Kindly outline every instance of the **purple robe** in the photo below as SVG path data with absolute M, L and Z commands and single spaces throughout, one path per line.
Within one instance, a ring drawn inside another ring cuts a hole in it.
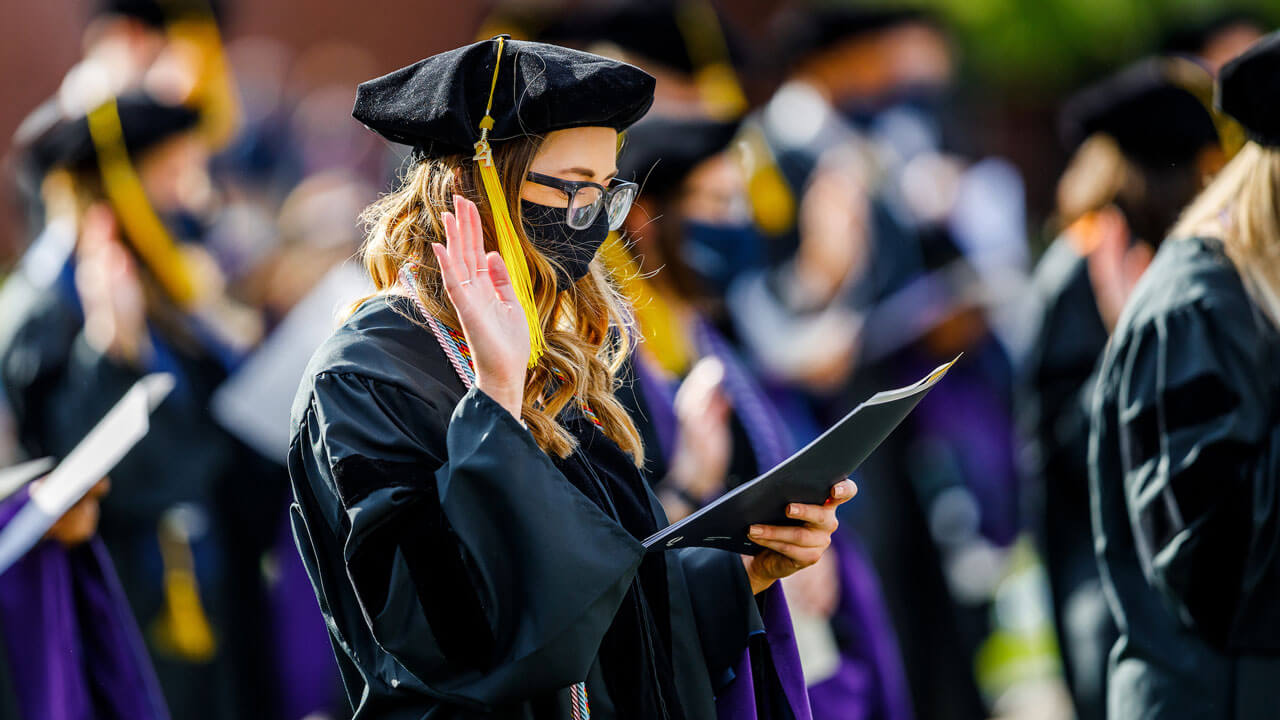
M 168 720 L 169 715 L 135 621 L 103 544 L 96 536 L 79 547 L 67 549 L 55 542 L 41 542 L 0 577 L 0 631 L 17 703 L 23 720 Z M 0 504 L 0 527 L 8 523 L 27 499 L 26 490 Z

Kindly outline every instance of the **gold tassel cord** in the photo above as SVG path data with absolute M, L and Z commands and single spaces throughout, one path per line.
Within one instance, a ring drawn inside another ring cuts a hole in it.
M 170 514 L 161 521 L 158 535 L 164 568 L 164 608 L 151 627 L 152 639 L 156 646 L 171 655 L 191 663 L 207 663 L 213 659 L 217 646 L 213 630 L 203 608 L 195 572 L 193 556 L 187 532 L 175 515 Z
M 87 115 L 89 132 L 98 160 L 105 192 L 128 240 L 157 279 L 164 290 L 180 307 L 189 308 L 196 304 L 201 293 L 186 258 L 167 230 L 148 199 L 139 177 L 130 160 L 124 139 L 124 133 L 116 101 L 113 97 L 91 111 Z
M 529 329 L 531 350 L 528 367 L 534 367 L 545 351 L 545 342 L 535 300 L 532 291 L 532 282 L 520 238 L 513 224 L 502 186 L 492 159 L 492 150 L 489 144 L 488 135 L 494 124 L 491 112 L 504 45 L 504 38 L 497 37 L 498 49 L 488 102 L 484 116 L 479 125 L 481 133 L 480 138 L 474 145 L 476 154 L 473 158 L 479 166 L 484 190 L 490 206 L 499 251 L 507 267 L 515 293 L 524 311 Z

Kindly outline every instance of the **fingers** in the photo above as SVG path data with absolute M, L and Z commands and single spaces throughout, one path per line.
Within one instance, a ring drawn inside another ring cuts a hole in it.
M 791 503 L 786 510 L 787 517 L 805 522 L 810 527 L 830 533 L 835 531 L 838 527 L 838 521 L 835 514 L 835 505 L 812 505 L 797 503 Z
M 483 228 L 478 208 L 475 203 L 463 198 L 459 198 L 463 204 L 463 213 L 467 221 L 467 237 L 469 242 L 470 262 L 476 274 L 484 272 L 487 268 Z
M 504 261 L 499 252 L 490 252 L 485 258 L 490 279 L 499 298 L 504 302 L 518 304 L 518 300 Z
M 830 532 L 810 526 L 800 526 L 796 527 L 765 525 L 752 525 L 748 534 L 753 542 L 770 547 L 766 542 L 792 546 L 799 548 L 813 548 L 824 549 L 830 544 Z
M 846 479 L 833 486 L 829 498 L 826 502 L 826 506 L 837 506 L 853 498 L 857 492 L 857 486 L 852 480 Z
M 444 213 L 446 236 L 446 251 L 460 285 L 469 280 L 474 273 L 466 258 L 467 251 L 466 246 L 468 241 L 465 235 L 464 220 L 459 212 Z M 455 200 L 455 211 L 458 205 Z
M 819 561 L 827 547 L 816 547 L 798 546 L 783 542 L 765 539 L 754 541 L 768 550 L 772 551 L 790 564 L 790 571 L 814 565 Z M 791 572 L 776 573 L 774 577 L 784 577 Z

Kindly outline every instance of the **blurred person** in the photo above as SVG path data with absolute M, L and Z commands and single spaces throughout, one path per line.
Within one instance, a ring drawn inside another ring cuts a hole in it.
M 143 720 L 167 720 L 169 715 L 142 638 L 108 554 L 96 532 L 102 497 L 109 491 L 109 481 L 102 480 L 54 524 L 41 541 L 0 577 L 0 711 L 14 720 L 52 720 L 132 718 Z M 25 503 L 38 481 L 0 501 L 0 527 L 6 526 Z
M 726 324 L 723 295 L 736 275 L 762 260 L 761 240 L 749 217 L 743 173 L 729 146 L 738 129 L 738 123 L 652 116 L 628 130 L 620 160 L 620 175 L 645 182 L 623 228 L 629 249 L 614 238 L 601 254 L 636 308 L 638 327 L 645 339 L 632 360 L 636 381 L 621 391 L 648 449 L 645 469 L 672 522 L 783 461 L 818 433 L 801 399 L 760 382 L 723 331 Z M 898 653 L 874 573 L 849 531 L 833 536 L 833 547 L 818 564 L 784 580 L 814 718 L 911 718 L 910 703 Z
M 1123 308 L 1101 363 L 1091 417 L 1090 482 L 1095 547 L 1108 603 L 1121 634 L 1110 655 L 1107 714 L 1108 718 L 1271 718 L 1280 704 L 1279 566 L 1277 562 L 1280 464 L 1279 387 L 1275 370 L 1280 357 L 1280 222 L 1277 212 L 1280 164 L 1280 34 L 1273 33 L 1221 69 L 1218 88 L 1218 106 L 1242 125 L 1250 141 L 1185 210 Z
M 1064 105 L 1062 124 L 1065 132 L 1078 146 L 1058 185 L 1058 220 L 1065 228 L 1042 257 L 1033 279 L 1034 344 L 1021 364 L 1017 399 L 1024 475 L 1029 486 L 1031 523 L 1046 563 L 1054 621 L 1065 676 L 1080 720 L 1106 718 L 1106 660 L 1118 632 L 1107 609 L 1093 548 L 1088 483 L 1088 440 L 1090 407 L 1096 382 L 1095 370 L 1124 302 L 1179 214 L 1221 162 L 1222 151 L 1211 113 L 1183 83 L 1187 77 L 1211 87 L 1211 77 L 1174 58 L 1151 58 L 1133 65 L 1078 93 Z
M 727 25 L 709 0 L 626 0 L 609 6 L 588 5 L 559 11 L 552 21 L 541 24 L 532 34 L 536 39 L 576 47 L 636 65 L 656 78 L 654 112 L 668 116 L 691 117 L 708 116 L 721 120 L 733 119 L 746 111 L 746 99 L 736 77 L 735 62 L 741 60 L 742 51 Z
M 645 455 L 636 429 L 614 394 L 616 373 L 631 344 L 620 302 L 593 255 L 629 210 L 635 187 L 615 178 L 618 135 L 651 105 L 655 80 L 635 67 L 586 53 L 499 36 L 426 59 L 359 86 L 354 116 L 385 138 L 417 149 L 401 187 L 371 207 L 364 258 L 377 289 L 315 355 L 295 401 L 290 461 L 298 544 L 326 614 L 356 717 L 468 716 L 693 718 L 807 716 L 778 578 L 816 561 L 834 528 L 834 508 L 854 493 L 850 483 L 838 483 L 829 505 L 796 507 L 804 524 L 782 541 L 758 526 L 752 534 L 769 549 L 751 559 L 713 550 L 646 554 L 640 541 L 665 521 L 639 470 Z
M 1216 75 L 1223 65 L 1247 49 L 1265 34 L 1268 26 L 1262 19 L 1246 11 L 1232 9 L 1212 13 L 1175 26 L 1165 37 L 1160 48 L 1162 54 L 1188 56 L 1200 62 L 1212 73 Z
M 103 500 L 101 532 L 148 645 L 171 709 L 182 717 L 214 717 L 253 692 L 236 683 L 257 683 L 264 674 L 253 672 L 253 653 L 239 651 L 243 640 L 252 644 L 260 634 L 242 621 L 239 583 L 227 583 L 248 564 L 239 548 L 254 535 L 248 516 L 264 505 L 244 504 L 241 488 L 253 487 L 258 494 L 284 491 L 283 478 L 216 426 L 209 414 L 208 396 L 261 331 L 255 314 L 226 298 L 218 265 L 201 246 L 198 218 L 209 193 L 207 142 L 194 111 L 135 92 L 112 99 L 84 113 L 61 118 L 41 133 L 35 148 L 48 157 L 45 206 L 50 214 L 45 232 L 58 233 L 61 256 L 45 258 L 29 253 L 28 261 L 40 264 L 5 284 L 6 297 L 22 297 L 19 305 L 6 305 L 8 327 L 0 341 L 0 377 L 14 409 L 23 449 L 32 456 L 65 454 L 136 379 L 148 371 L 163 370 L 177 376 L 177 388 L 156 411 L 152 432 L 125 458 L 113 474 L 117 492 Z M 229 656 L 245 674 L 231 676 Z

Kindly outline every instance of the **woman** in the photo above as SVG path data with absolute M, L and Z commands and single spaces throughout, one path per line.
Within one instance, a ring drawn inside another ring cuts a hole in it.
M 620 161 L 621 176 L 643 178 L 645 191 L 624 224 L 632 250 L 610 243 L 604 260 L 626 279 L 624 288 L 637 307 L 637 321 L 646 341 L 635 354 L 634 413 L 649 451 L 646 466 L 670 519 L 681 517 L 786 459 L 817 434 L 815 423 L 797 394 L 763 383 L 719 328 L 727 323 L 723 306 L 726 288 L 759 257 L 762 242 L 747 215 L 745 182 L 736 156 L 728 150 L 739 125 L 696 118 L 650 117 L 630 129 Z M 821 562 L 787 579 L 785 584 L 814 718 L 906 720 L 912 716 L 901 664 L 876 576 L 849 533 L 839 533 Z
M 629 208 L 633 186 L 613 180 L 619 132 L 644 114 L 652 99 L 653 79 L 631 66 L 559 47 L 498 37 L 426 59 L 359 87 L 354 116 L 388 139 L 415 146 L 415 160 L 399 189 L 369 208 L 372 227 L 363 255 L 379 293 L 363 302 L 314 357 L 295 400 L 289 463 L 296 501 L 295 533 L 330 629 L 356 718 L 485 717 L 558 718 L 577 717 L 710 718 L 721 712 L 807 717 L 803 696 L 775 681 L 788 668 L 771 666 L 769 655 L 740 659 L 761 624 L 783 601 L 768 591 L 777 579 L 818 560 L 835 526 L 834 507 L 854 494 L 850 482 L 836 484 L 827 505 L 792 507 L 798 527 L 757 527 L 752 535 L 766 550 L 750 559 L 708 550 L 646 555 L 639 541 L 663 525 L 660 508 L 637 471 L 644 455 L 635 427 L 612 392 L 630 341 L 622 306 L 592 256 Z
M 1185 212 L 1124 307 L 1100 369 L 1091 424 L 1091 486 L 1094 534 L 1104 586 L 1120 635 L 1110 657 L 1107 718 L 1274 718 L 1280 698 L 1280 528 L 1280 308 L 1280 112 L 1280 34 L 1272 34 L 1221 71 L 1219 106 L 1242 124 L 1251 140 Z

